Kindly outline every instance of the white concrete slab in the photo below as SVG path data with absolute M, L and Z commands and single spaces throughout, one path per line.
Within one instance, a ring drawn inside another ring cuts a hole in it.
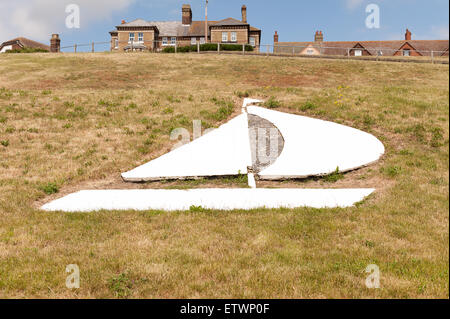
M 214 176 L 223 176 L 243 174 L 247 174 L 247 168 L 252 165 L 251 153 L 249 143 L 248 122 L 248 118 L 247 114 L 241 114 L 225 124 L 205 135 L 189 143 L 150 162 L 128 172 L 122 174 L 124 181 L 137 182 L 170 179 L 177 179 L 201 177 Z
M 192 206 L 218 210 L 231 210 L 240 209 L 245 210 L 261 208 L 291 208 L 306 207 L 321 208 L 350 207 L 372 193 L 375 189 L 194 189 L 190 190 L 89 190 L 77 192 L 47 204 L 41 208 L 46 211 L 81 212 L 90 212 L 104 210 L 133 210 L 140 211 L 151 210 L 180 211 L 189 210 Z
M 331 122 L 295 115 L 280 112 L 254 106 L 247 107 L 248 114 L 254 114 L 271 122 L 278 128 L 284 139 L 284 148 L 276 162 L 262 171 L 258 174 L 261 179 L 274 180 L 288 178 L 303 178 L 311 176 L 326 175 L 334 172 L 337 167 L 343 172 L 359 168 L 377 161 L 385 152 L 383 144 L 374 136 L 356 129 Z

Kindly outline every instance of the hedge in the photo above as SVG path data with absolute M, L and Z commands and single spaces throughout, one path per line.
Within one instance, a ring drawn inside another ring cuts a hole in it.
M 220 50 L 223 51 L 242 51 L 242 45 L 236 44 L 221 44 L 220 46 Z M 193 52 L 197 52 L 198 48 L 197 49 L 197 45 L 190 45 L 192 46 L 177 47 L 177 52 L 182 53 Z M 217 44 L 210 43 L 206 43 L 208 44 L 201 44 L 200 47 L 200 51 L 218 51 Z M 170 47 L 165 47 L 162 51 L 162 52 L 167 53 L 175 53 L 175 47 L 173 46 L 168 46 Z M 245 45 L 245 51 L 251 52 L 255 49 L 250 45 Z
M 10 50 L 8 50 L 4 53 L 36 53 L 47 52 L 49 51 L 44 49 L 38 48 L 29 48 L 25 47 L 25 48 Z

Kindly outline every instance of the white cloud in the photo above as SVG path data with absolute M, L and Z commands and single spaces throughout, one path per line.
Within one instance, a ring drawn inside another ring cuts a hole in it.
M 80 9 L 81 24 L 81 28 L 86 27 L 91 23 L 104 19 L 110 18 L 113 13 L 124 9 L 131 5 L 136 0 L 17 0 L 5 2 L 0 3 L 0 42 L 19 36 L 29 37 L 29 38 L 40 41 L 47 41 L 52 33 L 59 33 L 65 29 L 65 20 L 67 16 L 65 12 L 66 5 L 73 3 L 79 5 Z
M 434 25 L 436 26 L 431 26 L 429 30 L 424 32 L 414 33 L 413 29 L 412 31 L 413 33 L 412 38 L 418 40 L 448 40 L 449 38 L 449 26 L 447 25 L 438 25 L 440 26 Z
M 364 1 L 365 0 L 346 0 L 346 4 L 347 8 L 352 10 L 360 6 Z
M 431 32 L 433 38 L 436 39 L 449 39 L 449 26 L 447 25 L 443 25 L 445 26 L 433 26 Z

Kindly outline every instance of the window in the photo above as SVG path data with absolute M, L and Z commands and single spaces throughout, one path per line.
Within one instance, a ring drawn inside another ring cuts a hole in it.
M 163 37 L 162 40 L 162 44 L 163 46 L 167 46 L 168 44 L 168 38 L 167 37 Z
M 362 50 L 355 50 L 355 56 L 362 56 Z
M 135 38 L 135 34 L 133 33 L 129 33 L 129 41 L 130 43 L 134 42 Z
M 200 39 L 200 44 L 205 44 L 205 39 L 206 38 L 202 37 Z
M 314 53 L 314 50 L 310 48 L 308 48 L 306 52 L 306 54 L 311 55 L 315 54 Z
M 196 45 L 197 41 L 198 40 L 194 37 L 192 37 L 191 40 L 191 45 Z
M 142 33 L 138 33 L 138 42 L 144 42 L 144 34 Z
M 175 37 L 171 37 L 171 45 L 176 45 L 177 42 L 177 38 Z
M 228 42 L 228 32 L 222 32 L 222 42 Z
M 119 46 L 119 42 L 117 38 L 115 39 L 114 40 L 114 47 L 116 50 Z
M 250 37 L 250 45 L 254 47 L 256 46 L 256 38 L 254 37 Z
M 231 41 L 233 42 L 237 42 L 237 33 L 235 32 L 231 32 Z
M 410 50 L 409 49 L 405 49 L 404 51 L 403 49 L 403 56 L 405 56 L 409 57 L 410 55 Z

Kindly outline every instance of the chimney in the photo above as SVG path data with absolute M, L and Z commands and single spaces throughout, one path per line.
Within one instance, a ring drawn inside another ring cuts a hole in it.
M 279 41 L 279 36 L 277 32 L 278 31 L 275 31 L 274 38 L 274 43 L 278 43 Z
M 182 24 L 185 25 L 191 25 L 192 23 L 192 13 L 191 6 L 188 4 L 183 4 L 182 9 Z
M 243 5 L 241 10 L 242 14 L 242 22 L 247 23 L 247 7 L 244 5 Z
M 315 42 L 323 42 L 324 38 L 322 31 L 316 31 L 315 38 Z
M 410 29 L 406 29 L 405 37 L 405 41 L 411 41 L 412 39 L 412 33 L 408 30 Z
M 126 24 L 126 22 L 127 21 L 123 20 L 122 19 L 121 24 Z
M 52 34 L 52 36 L 50 40 L 50 52 L 55 53 L 59 53 L 60 51 L 60 39 L 58 34 Z

